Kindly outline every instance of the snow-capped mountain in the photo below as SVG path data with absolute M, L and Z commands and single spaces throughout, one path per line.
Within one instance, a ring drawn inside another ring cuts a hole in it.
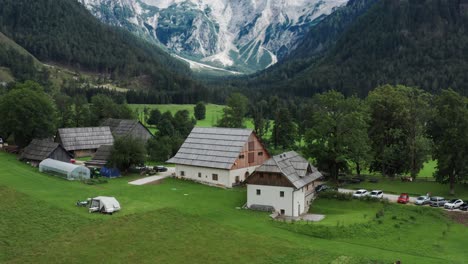
M 190 0 L 78 0 L 83 4 L 97 17 L 106 23 L 123 27 L 142 36 L 161 44 L 170 51 L 183 58 L 219 67 L 246 72 L 250 72 L 263 69 L 275 63 L 292 49 L 309 28 L 329 14 L 336 8 L 345 4 L 349 1 L 347 0 Z

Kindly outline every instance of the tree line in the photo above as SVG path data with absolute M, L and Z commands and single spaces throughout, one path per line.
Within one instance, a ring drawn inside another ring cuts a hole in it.
M 390 177 L 407 174 L 416 178 L 424 163 L 432 158 L 438 162 L 434 176 L 438 182 L 450 183 L 450 189 L 453 194 L 455 182 L 467 182 L 468 175 L 468 99 L 451 89 L 442 90 L 438 95 L 432 95 L 420 89 L 399 85 L 395 86 L 385 85 L 376 88 L 364 99 L 354 96 L 347 97 L 335 90 L 317 94 L 310 99 L 294 104 L 274 96 L 265 100 L 250 102 L 243 94 L 232 94 L 227 100 L 227 105 L 218 126 L 237 127 L 244 127 L 245 117 L 250 117 L 253 121 L 255 131 L 273 154 L 290 149 L 301 151 L 305 156 L 313 160 L 320 170 L 328 173 L 331 179 L 337 181 L 340 173 L 349 173 L 354 169 L 358 175 L 365 169 L 371 172 L 377 172 Z

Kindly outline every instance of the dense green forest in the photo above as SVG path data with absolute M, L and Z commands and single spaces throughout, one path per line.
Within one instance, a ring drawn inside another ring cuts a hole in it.
M 305 58 L 313 59 L 311 58 L 322 55 L 331 48 L 333 48 L 336 42 L 339 38 L 358 18 L 369 10 L 378 0 L 351 0 L 344 6 L 339 8 L 321 21 L 320 23 L 312 27 L 309 31 L 299 43 L 295 49 L 287 56 L 286 61 L 297 60 L 302 60 Z
M 43 62 L 55 62 L 78 70 L 96 72 L 108 75 L 113 80 L 118 81 L 129 88 L 135 83 L 154 91 L 159 91 L 170 95 L 187 91 L 195 94 L 201 86 L 191 79 L 191 72 L 187 65 L 173 58 L 163 50 L 123 30 L 104 25 L 91 15 L 81 4 L 73 0 L 40 0 L 36 1 L 20 0 L 0 0 L 0 31 L 23 47 Z
M 21 80 L 26 80 L 31 79 L 38 80 L 42 78 L 48 79 L 47 73 L 38 69 L 34 63 L 33 57 L 26 55 L 22 54 L 16 50 L 12 48 L 5 45 L 0 45 L 0 66 L 10 69 L 11 73 L 16 79 Z
M 258 94 L 268 91 L 285 96 L 293 94 L 297 96 L 306 96 L 334 89 L 348 95 L 356 94 L 364 98 L 374 87 L 385 84 L 401 84 L 419 87 L 425 91 L 436 92 L 443 88 L 450 87 L 466 96 L 468 89 L 468 33 L 468 3 L 458 0 L 381 0 L 375 4 L 363 15 L 356 20 L 339 38 L 335 46 L 321 58 L 295 59 L 299 53 L 275 67 L 241 81 L 237 80 L 230 83 L 239 88 L 247 87 L 247 93 L 256 87 Z

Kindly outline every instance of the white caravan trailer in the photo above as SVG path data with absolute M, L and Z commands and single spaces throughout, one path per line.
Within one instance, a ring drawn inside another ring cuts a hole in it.
M 90 203 L 89 206 L 89 211 L 90 213 L 95 212 L 107 213 L 111 214 L 121 209 L 119 202 L 113 197 L 97 196 L 99 197 L 92 198 Z

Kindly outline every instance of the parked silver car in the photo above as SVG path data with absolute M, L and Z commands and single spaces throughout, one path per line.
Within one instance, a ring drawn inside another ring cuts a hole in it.
M 440 197 L 436 196 L 435 197 L 431 197 L 430 201 L 430 205 L 434 207 L 440 207 L 444 206 L 447 201 L 444 197 Z
M 421 196 L 417 197 L 414 203 L 417 205 L 421 205 L 430 204 L 431 202 L 431 197 L 430 197 L 426 195 L 427 196 Z

